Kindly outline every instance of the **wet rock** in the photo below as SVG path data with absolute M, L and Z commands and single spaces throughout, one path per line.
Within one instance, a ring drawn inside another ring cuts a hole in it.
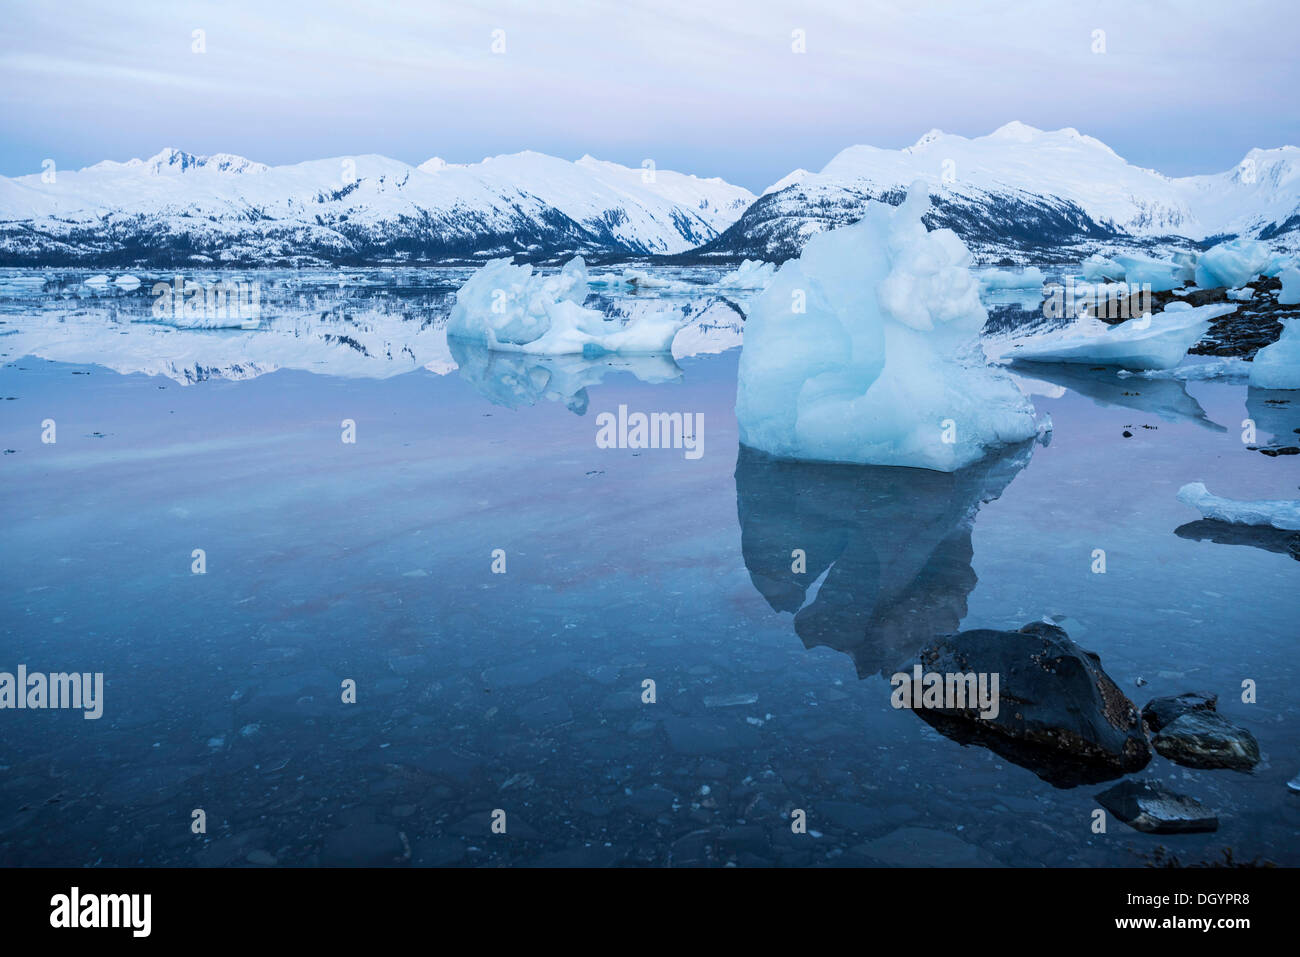
M 1152 732 L 1156 732 L 1191 711 L 1216 711 L 1217 695 L 1204 692 L 1189 692 L 1176 696 L 1161 697 L 1150 700 L 1142 711 L 1142 718 Z
M 1187 713 L 1167 725 L 1154 737 L 1152 742 L 1157 752 L 1169 759 L 1186 766 L 1211 769 L 1224 768 L 1248 772 L 1260 761 L 1259 746 L 1250 732 L 1232 724 L 1215 710 L 1195 710 Z
M 1101 668 L 1100 657 L 1077 646 L 1058 625 L 1034 621 L 1018 631 L 975 630 L 939 637 L 902 671 L 909 673 L 916 663 L 926 672 L 999 675 L 998 715 L 981 719 L 978 704 L 964 708 L 917 709 L 917 714 L 945 734 L 964 744 L 979 743 L 1060 787 L 1111 779 L 1146 766 L 1152 756 L 1137 708 Z
M 1110 814 L 1137 830 L 1147 833 L 1183 833 L 1216 831 L 1219 823 L 1216 815 L 1195 799 L 1172 791 L 1156 781 L 1146 780 L 1127 780 L 1097 795 L 1097 799 Z

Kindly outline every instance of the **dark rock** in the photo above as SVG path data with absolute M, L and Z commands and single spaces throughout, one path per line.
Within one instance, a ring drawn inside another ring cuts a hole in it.
M 1217 695 L 1203 692 L 1190 692 L 1176 696 L 1154 698 L 1142 709 L 1142 718 L 1152 732 L 1158 731 L 1186 713 L 1199 710 L 1216 711 Z
M 1035 621 L 1016 631 L 976 630 L 940 637 L 915 660 L 926 672 L 999 675 L 999 709 L 996 717 L 980 718 L 978 706 L 961 709 L 917 709 L 918 715 L 944 733 L 964 743 L 978 743 L 1033 771 L 1049 782 L 1062 787 L 1110 779 L 1144 767 L 1152 756 L 1137 708 L 1102 669 L 1098 655 L 1079 648 L 1059 626 Z
M 1197 710 L 1186 713 L 1164 727 L 1153 739 L 1154 749 L 1163 756 L 1186 766 L 1202 768 L 1225 768 L 1243 771 L 1250 771 L 1261 760 L 1257 742 L 1249 731 L 1233 725 L 1215 710 Z
M 1216 815 L 1195 799 L 1176 793 L 1157 782 L 1148 780 L 1127 780 L 1097 795 L 1097 799 L 1107 811 L 1121 821 L 1137 830 L 1148 833 L 1179 833 L 1216 831 L 1219 823 Z

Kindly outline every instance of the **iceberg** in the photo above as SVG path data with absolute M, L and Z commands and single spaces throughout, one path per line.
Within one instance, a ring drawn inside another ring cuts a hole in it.
M 1021 272 L 1017 272 L 1009 270 L 995 269 L 983 271 L 979 274 L 979 280 L 984 289 L 1034 289 L 1041 288 L 1045 280 L 1043 272 L 1037 267 L 1030 267 Z
M 1193 267 L 1184 263 L 1156 259 L 1140 255 L 1122 255 L 1114 258 L 1123 270 L 1125 281 L 1131 285 L 1149 285 L 1151 292 L 1170 291 L 1180 287 L 1194 278 Z
M 1277 301 L 1279 305 L 1293 305 L 1300 304 L 1300 268 L 1293 266 L 1280 270 L 1279 275 L 1282 285 Z
M 924 183 L 916 183 L 900 207 L 872 202 L 858 223 L 812 236 L 798 259 L 788 261 L 754 303 L 746 323 L 738 377 L 737 412 L 741 443 L 780 459 L 916 467 L 949 472 L 975 462 L 993 450 L 1037 436 L 1033 406 L 1003 371 L 989 366 L 978 337 L 987 319 L 967 247 L 950 229 L 928 231 L 922 221 L 931 204 Z
M 775 275 L 776 265 L 758 260 L 745 259 L 738 268 L 720 279 L 718 283 L 719 287 L 726 289 L 741 289 L 764 288 L 771 282 Z
M 1099 282 L 1118 281 L 1124 279 L 1124 270 L 1121 265 L 1112 259 L 1097 254 L 1093 254 L 1083 261 L 1082 268 L 1082 277 L 1088 282 Z
M 674 336 L 686 322 L 677 310 L 642 316 L 625 325 L 605 319 L 600 312 L 581 305 L 589 292 L 586 265 L 580 256 L 569 261 L 558 274 L 534 274 L 531 265 L 515 265 L 507 258 L 492 260 L 482 266 L 459 288 L 447 327 L 447 337 L 475 342 L 492 351 L 553 355 L 618 353 L 645 354 L 670 353 Z
M 1056 334 L 1038 337 L 1016 345 L 1002 357 L 1017 361 L 1078 363 L 1113 366 L 1140 371 L 1170 369 L 1177 365 L 1209 328 L 1211 320 L 1236 311 L 1236 305 L 1219 303 L 1196 307 L 1184 302 L 1170 302 L 1163 312 L 1131 319 L 1110 327 L 1096 320 L 1076 323 Z
M 1250 368 L 1249 385 L 1261 389 L 1284 390 L 1300 390 L 1300 321 L 1290 319 L 1282 321 L 1283 331 L 1277 341 L 1259 350 L 1256 354 Z
M 1218 244 L 1201 254 L 1195 268 L 1195 282 L 1201 288 L 1240 287 L 1262 275 L 1276 275 L 1282 266 L 1278 258 L 1265 243 L 1253 240 L 1238 239 Z
M 1224 498 L 1211 494 L 1203 483 L 1197 482 L 1184 485 L 1177 494 L 1179 501 L 1200 511 L 1204 518 L 1240 525 L 1267 526 L 1284 530 L 1300 530 L 1300 501 L 1276 500 L 1243 501 Z

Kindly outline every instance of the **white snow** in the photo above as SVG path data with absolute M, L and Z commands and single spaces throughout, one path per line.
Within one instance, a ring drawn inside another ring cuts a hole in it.
M 810 198 L 825 190 L 845 190 L 876 195 L 924 178 L 935 194 L 952 193 L 982 202 L 989 193 L 1014 193 L 1050 197 L 1077 205 L 1097 223 L 1109 223 L 1137 236 L 1178 235 L 1198 240 L 1217 235 L 1257 235 L 1265 226 L 1286 222 L 1300 208 L 1300 148 L 1293 146 L 1251 151 L 1234 168 L 1219 173 L 1177 178 L 1131 164 L 1105 144 L 1072 128 L 1045 131 L 1014 121 L 985 136 L 970 138 L 932 130 L 913 146 L 898 151 L 857 144 L 842 151 L 819 172 L 797 177 L 798 190 Z M 1098 275 L 1085 278 L 1118 280 L 1123 276 Z M 944 182 L 945 163 L 956 179 Z M 1253 175 L 1241 175 L 1247 167 Z
M 1236 305 L 1218 303 L 1194 308 L 1184 302 L 1171 302 L 1162 313 L 1130 319 L 1111 327 L 1097 320 L 1081 320 L 1057 332 L 1023 341 L 1002 354 L 1004 359 L 1116 366 L 1131 370 L 1170 369 L 1177 365 L 1209 328 L 1210 320 L 1236 311 Z
M 1178 492 L 1179 501 L 1200 511 L 1204 518 L 1242 525 L 1267 526 L 1285 530 L 1300 530 L 1300 501 L 1278 500 L 1245 501 L 1224 498 L 1211 494 L 1202 482 L 1185 484 Z
M 928 232 L 921 219 L 931 206 L 924 183 L 915 183 L 901 207 L 872 202 L 859 223 L 811 237 L 800 258 L 786 262 L 765 292 L 754 302 L 746 322 L 739 369 L 737 413 L 742 443 L 782 458 L 925 468 L 949 472 L 977 460 L 996 447 L 1030 439 L 1038 433 L 1031 404 L 1005 373 L 989 366 L 978 338 L 987 318 L 966 245 L 949 229 Z
M 1294 318 L 1283 321 L 1283 330 L 1278 340 L 1257 352 L 1251 365 L 1249 384 L 1255 388 L 1282 390 L 1300 390 L 1300 320 Z
M 606 320 L 600 312 L 581 305 L 588 293 L 588 276 L 583 258 L 574 256 L 558 274 L 535 274 L 531 265 L 513 265 L 508 258 L 491 260 L 473 274 L 460 288 L 447 325 L 447 336 L 479 343 L 489 350 L 538 354 L 667 353 L 684 321 L 677 310 L 639 317 L 626 325 Z

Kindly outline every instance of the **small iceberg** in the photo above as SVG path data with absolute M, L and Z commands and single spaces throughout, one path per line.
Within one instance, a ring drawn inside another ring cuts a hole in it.
M 110 277 L 104 274 L 99 274 L 84 280 L 84 285 L 95 287 L 106 287 L 110 282 Z
M 725 289 L 758 289 L 765 288 L 773 280 L 776 270 L 776 265 L 758 260 L 745 259 L 737 269 L 722 277 L 718 282 L 718 286 Z
M 1235 312 L 1237 305 L 1220 303 L 1196 307 L 1183 302 L 1171 302 L 1163 312 L 1131 319 L 1110 327 L 1098 321 L 1076 323 L 1059 333 L 1035 338 L 1013 346 L 1002 358 L 1018 361 L 1079 363 L 1113 366 L 1140 371 L 1169 369 L 1179 364 L 1193 345 L 1208 331 L 1211 320 Z
M 1278 390 L 1300 390 L 1300 320 L 1291 319 L 1283 321 L 1283 331 L 1277 341 L 1259 350 L 1250 366 L 1249 384 L 1254 388 Z
M 1021 272 L 1017 272 L 1009 270 L 993 269 L 980 272 L 978 276 L 981 285 L 985 290 L 1006 289 L 1034 289 L 1041 288 L 1045 280 L 1043 272 L 1037 267 L 1030 267 Z
M 1185 262 L 1160 260 L 1140 255 L 1121 255 L 1115 257 L 1115 261 L 1122 269 L 1124 274 L 1123 278 L 1129 285 L 1148 286 L 1152 292 L 1162 292 L 1176 289 L 1193 280 L 1194 268 Z
M 1293 266 L 1280 270 L 1279 275 L 1282 285 L 1277 301 L 1279 305 L 1295 305 L 1300 304 L 1300 268 Z
M 138 277 L 128 274 L 117 277 L 114 281 L 114 284 L 124 291 L 130 291 L 136 289 L 141 285 L 141 281 Z
M 917 182 L 899 207 L 871 201 L 860 222 L 811 237 L 799 258 L 787 262 L 753 305 L 746 321 L 738 375 L 737 412 L 741 443 L 781 459 L 915 467 L 950 472 L 975 462 L 996 449 L 1037 436 L 1033 407 L 1005 372 L 989 365 L 979 338 L 987 318 L 968 248 L 951 229 L 928 230 L 921 219 L 931 208 L 925 183 Z
M 1238 239 L 1218 244 L 1200 255 L 1195 268 L 1195 282 L 1201 288 L 1240 287 L 1262 275 L 1275 276 L 1282 269 L 1281 259 L 1265 243 L 1254 240 Z
M 551 355 L 616 353 L 647 354 L 671 352 L 673 339 L 685 321 L 677 310 L 640 317 L 625 325 L 605 319 L 600 312 L 581 305 L 588 293 L 588 277 L 585 263 L 579 255 L 568 262 L 558 274 L 535 274 L 531 265 L 513 265 L 508 257 L 490 261 L 473 274 L 458 291 L 447 327 L 447 336 L 477 343 L 492 351 Z
M 1289 531 L 1300 530 L 1300 501 L 1278 500 L 1245 501 L 1223 498 L 1211 494 L 1203 483 L 1197 482 L 1184 485 L 1177 494 L 1179 501 L 1200 511 L 1204 518 L 1237 525 L 1266 526 Z

